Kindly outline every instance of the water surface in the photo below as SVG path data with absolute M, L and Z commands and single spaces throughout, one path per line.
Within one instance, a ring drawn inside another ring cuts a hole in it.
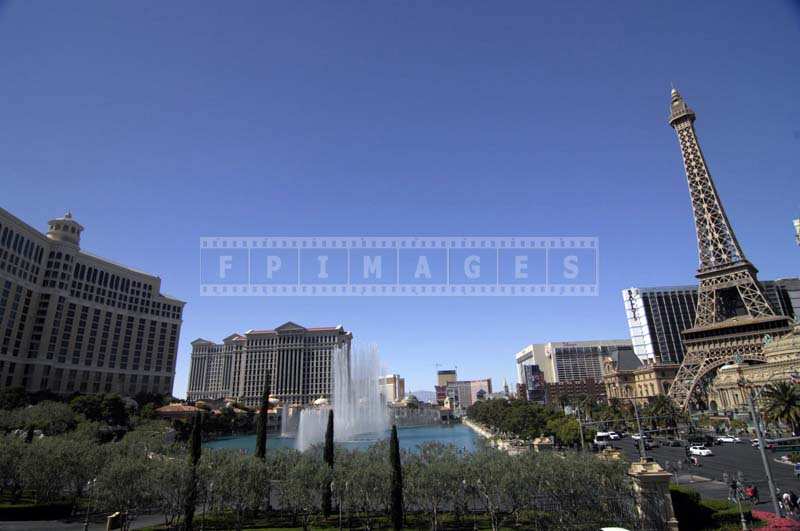
M 417 447 L 425 442 L 436 441 L 446 444 L 451 444 L 470 452 L 476 451 L 478 434 L 466 426 L 459 424 L 452 425 L 439 425 L 415 427 L 399 428 L 398 435 L 401 448 L 416 452 Z M 214 449 L 223 448 L 243 449 L 249 452 L 253 452 L 255 448 L 255 434 L 223 438 L 208 442 L 203 446 Z M 375 442 L 388 437 L 389 431 L 378 434 L 368 434 L 355 440 L 337 444 L 352 449 L 365 449 Z M 268 437 L 267 444 L 267 449 L 286 448 L 295 448 L 295 441 L 294 437 Z

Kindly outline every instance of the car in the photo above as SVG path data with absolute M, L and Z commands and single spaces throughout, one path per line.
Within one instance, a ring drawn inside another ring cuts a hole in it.
M 615 432 L 611 431 L 613 432 L 609 432 L 608 435 L 610 440 L 618 440 L 620 439 L 620 435 Z
M 610 437 L 607 432 L 598 432 L 595 436 L 593 443 L 601 450 L 607 447 L 611 447 Z
M 631 439 L 635 440 L 636 441 L 640 440 L 643 436 L 637 433 L 632 435 L 631 434 Z
M 683 441 L 679 439 L 673 439 L 669 441 L 669 446 L 672 447 L 683 447 L 684 445 Z
M 770 450 L 774 449 L 775 448 L 775 444 L 774 443 L 769 441 L 765 441 L 765 449 Z M 759 447 L 759 443 L 758 439 L 754 439 L 753 441 L 752 439 L 751 445 L 754 449 Z
M 689 451 L 690 455 L 699 456 L 712 456 L 713 454 L 711 450 L 703 446 L 695 445 L 697 446 L 690 446 Z
M 741 441 L 742 440 L 738 437 L 732 436 L 721 436 L 717 437 L 717 439 L 720 443 L 740 443 Z

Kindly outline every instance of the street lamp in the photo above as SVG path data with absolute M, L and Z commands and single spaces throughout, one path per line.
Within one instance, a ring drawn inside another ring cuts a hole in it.
M 90 514 L 93 502 L 94 494 L 94 489 L 96 481 L 96 477 L 87 482 L 87 486 L 89 490 L 89 504 L 88 502 L 87 507 L 84 525 L 84 531 L 88 531 L 89 525 Z
M 756 402 L 756 396 L 754 391 L 742 372 L 741 365 L 743 361 L 743 356 L 738 352 L 735 357 L 739 378 L 737 383 L 742 390 L 747 393 L 747 398 L 751 416 L 754 422 L 759 445 L 759 450 L 764 468 L 767 477 L 771 500 L 776 515 L 783 516 L 780 504 L 778 502 L 777 491 L 775 485 L 769 460 L 766 454 L 765 438 L 762 430 L 760 414 Z

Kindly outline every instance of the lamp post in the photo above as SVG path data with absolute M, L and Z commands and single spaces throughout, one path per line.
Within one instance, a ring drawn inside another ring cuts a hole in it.
M 89 488 L 89 502 L 87 506 L 86 514 L 84 524 L 84 531 L 88 531 L 89 527 L 89 522 L 91 509 L 94 496 L 94 489 L 96 481 L 96 478 L 94 478 L 88 482 L 87 485 Z
M 750 412 L 754 422 L 759 445 L 758 445 L 763 465 L 767 478 L 770 492 L 770 496 L 775 514 L 783 517 L 783 513 L 780 506 L 769 460 L 766 454 L 765 438 L 762 430 L 760 414 L 756 402 L 756 397 L 754 392 L 741 371 L 741 365 L 743 358 L 741 354 L 737 353 L 735 357 L 739 378 L 737 382 L 742 391 L 746 393 Z
M 634 412 L 638 430 L 639 440 L 639 445 L 640 457 L 645 460 L 646 457 L 646 453 L 644 441 L 644 437 L 643 433 L 637 404 L 635 398 L 630 398 L 634 408 Z

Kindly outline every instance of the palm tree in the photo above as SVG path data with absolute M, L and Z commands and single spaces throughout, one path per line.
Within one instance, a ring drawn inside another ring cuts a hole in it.
M 645 414 L 651 417 L 651 427 L 662 426 L 673 428 L 677 425 L 676 420 L 679 414 L 679 412 L 672 399 L 665 395 L 657 395 L 652 400 L 648 406 Z
M 767 386 L 762 393 L 762 398 L 764 402 L 764 414 L 767 420 L 771 422 L 782 422 L 789 426 L 795 436 L 800 432 L 800 389 L 798 386 L 788 382 L 777 382 Z

